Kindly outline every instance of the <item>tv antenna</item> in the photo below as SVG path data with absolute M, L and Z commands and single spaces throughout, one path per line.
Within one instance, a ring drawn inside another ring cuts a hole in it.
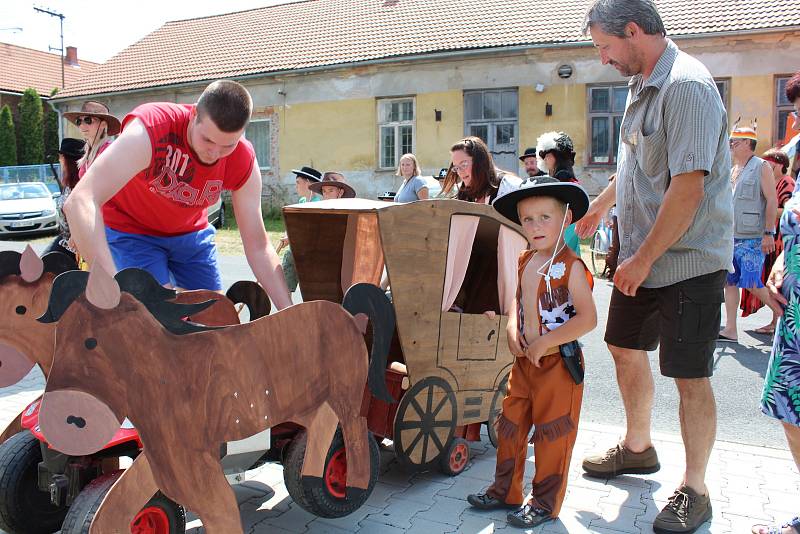
M 64 89 L 65 87 L 64 58 L 64 49 L 63 28 L 63 24 L 65 17 L 62 13 L 59 13 L 42 8 L 34 7 L 35 11 L 49 15 L 60 19 L 60 36 L 61 48 L 49 47 L 49 51 L 59 51 L 61 55 L 61 72 L 62 84 L 61 88 Z

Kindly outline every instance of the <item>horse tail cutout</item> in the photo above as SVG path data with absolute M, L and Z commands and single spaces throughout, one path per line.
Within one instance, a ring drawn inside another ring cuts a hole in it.
M 233 284 L 226 293 L 226 297 L 235 304 L 242 303 L 247 306 L 249 313 L 250 321 L 269 315 L 271 308 L 271 303 L 265 291 L 257 282 L 241 280 Z
M 388 403 L 396 402 L 387 388 L 385 380 L 385 372 L 389 350 L 396 323 L 394 308 L 381 289 L 372 284 L 366 283 L 358 283 L 350 287 L 343 298 L 342 305 L 352 316 L 361 313 L 366 314 L 372 324 L 372 343 L 368 376 L 368 382 L 370 390 L 375 397 Z

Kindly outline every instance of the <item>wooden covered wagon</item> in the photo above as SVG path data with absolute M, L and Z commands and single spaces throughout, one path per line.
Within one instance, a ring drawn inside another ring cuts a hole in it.
M 361 282 L 379 285 L 385 270 L 389 283 L 387 298 L 391 298 L 398 319 L 385 376 L 397 403 L 388 404 L 372 397 L 368 409 L 368 426 L 374 435 L 392 440 L 398 461 L 411 470 L 438 469 L 455 476 L 469 464 L 469 440 L 479 440 L 480 424 L 487 424 L 491 441 L 496 440 L 492 423 L 500 407 L 513 360 L 506 341 L 507 312 L 514 297 L 518 255 L 527 245 L 520 228 L 498 215 L 490 206 L 451 200 L 433 200 L 396 204 L 360 199 L 341 199 L 286 206 L 284 214 L 304 301 L 325 300 L 340 302 L 349 286 Z

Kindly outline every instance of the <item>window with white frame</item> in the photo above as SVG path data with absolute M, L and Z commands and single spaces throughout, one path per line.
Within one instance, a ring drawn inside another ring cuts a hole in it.
M 776 84 L 775 115 L 776 123 L 773 129 L 774 134 L 773 145 L 781 144 L 786 134 L 787 120 L 790 115 L 794 112 L 793 104 L 786 98 L 786 86 L 790 76 L 776 78 Z
M 251 120 L 246 129 L 245 134 L 245 138 L 249 140 L 253 146 L 255 151 L 257 160 L 261 169 L 271 168 L 271 121 L 268 119 Z
M 414 152 L 414 134 L 415 106 L 413 98 L 399 98 L 395 99 L 383 99 L 377 101 L 378 109 L 379 167 L 383 169 L 393 169 L 397 167 L 400 158 L 403 154 Z
M 588 85 L 588 108 L 589 156 L 588 163 L 595 165 L 616 165 L 616 159 L 622 119 L 625 109 L 628 92 L 627 84 Z

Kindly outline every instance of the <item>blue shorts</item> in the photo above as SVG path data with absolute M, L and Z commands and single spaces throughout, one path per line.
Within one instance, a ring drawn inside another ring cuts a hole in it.
M 168 237 L 160 237 L 120 232 L 106 227 L 106 235 L 116 267 L 120 270 L 132 267 L 140 268 L 150 272 L 163 286 L 168 284 L 185 289 L 197 289 L 222 290 L 222 281 L 218 265 L 217 252 L 215 244 L 216 230 L 210 224 L 205 229 L 181 235 Z
M 764 287 L 762 280 L 762 273 L 764 264 L 765 256 L 761 249 L 762 239 L 734 239 L 734 255 L 733 259 L 734 273 L 727 274 L 727 284 L 730 286 L 736 286 L 743 289 L 760 288 Z

